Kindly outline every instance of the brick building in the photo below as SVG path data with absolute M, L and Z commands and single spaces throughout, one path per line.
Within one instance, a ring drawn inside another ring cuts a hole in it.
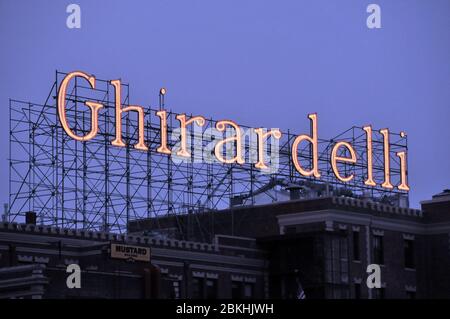
M 217 236 L 214 244 L 135 236 L 118 235 L 109 233 L 77 231 L 52 227 L 20 224 L 0 223 L 0 297 L 67 298 L 234 298 L 242 297 L 253 298 L 264 298 L 267 289 L 264 285 L 267 266 L 267 261 L 262 250 L 255 248 L 255 240 L 244 238 L 232 238 L 233 244 L 227 236 Z M 150 247 L 151 255 L 150 261 L 136 261 L 130 258 L 120 259 L 114 257 L 111 252 L 112 244 L 119 244 L 129 247 Z M 69 264 L 77 264 L 81 267 L 82 289 L 69 289 L 66 284 L 67 268 Z
M 422 203 L 422 210 L 402 208 L 381 204 L 370 200 L 345 197 L 327 197 L 293 200 L 265 205 L 233 207 L 227 210 L 153 219 L 138 220 L 129 223 L 129 233 L 125 235 L 66 229 L 28 224 L 0 223 L 0 297 L 71 298 L 297 298 L 302 289 L 308 298 L 450 298 L 450 191 L 447 190 Z M 114 245 L 149 248 L 150 258 L 144 261 L 113 254 Z M 367 264 L 381 264 L 382 289 L 367 289 Z M 68 289 L 66 283 L 68 264 L 77 264 L 81 267 L 82 289 Z

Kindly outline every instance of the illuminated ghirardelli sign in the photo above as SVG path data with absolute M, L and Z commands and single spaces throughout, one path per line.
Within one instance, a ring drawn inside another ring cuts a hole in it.
M 381 154 L 375 154 L 383 159 L 383 180 L 375 180 L 373 161 L 375 150 L 373 146 L 373 131 L 371 125 L 362 127 L 365 135 L 364 156 L 364 167 L 360 170 L 364 176 L 357 178 L 368 187 L 374 187 L 379 185 L 387 190 L 397 188 L 402 191 L 409 191 L 407 176 L 407 154 L 406 149 L 396 152 L 395 157 L 399 177 L 397 185 L 393 185 L 391 178 L 392 161 L 390 148 L 389 129 L 383 129 L 377 132 L 382 136 Z M 329 174 L 320 170 L 318 163 L 319 157 L 318 114 L 309 114 L 308 118 L 310 122 L 310 133 L 296 136 L 290 146 L 291 160 L 295 169 L 300 176 L 321 179 L 322 174 Z M 159 118 L 160 140 L 156 152 L 169 156 L 188 159 L 192 157 L 189 128 L 206 129 L 209 121 L 203 116 L 188 116 L 184 114 L 177 115 L 179 140 L 176 149 L 171 148 L 168 142 L 168 131 L 167 111 L 161 108 L 153 115 Z M 95 77 L 80 71 L 67 74 L 61 83 L 58 91 L 57 104 L 59 119 L 62 126 L 67 135 L 77 141 L 84 142 L 94 139 L 101 128 L 99 124 L 99 115 L 104 105 L 98 102 L 86 101 L 85 105 L 90 109 L 90 131 L 83 135 L 77 134 L 68 121 L 66 114 L 66 97 L 69 84 L 76 78 L 85 79 L 93 90 L 96 84 Z M 215 132 L 226 135 L 214 141 L 210 153 L 214 155 L 216 161 L 230 165 L 242 165 L 247 162 L 243 151 L 244 134 L 240 125 L 230 120 L 215 121 Z M 137 114 L 137 122 L 138 138 L 133 146 L 137 151 L 148 152 L 149 148 L 146 143 L 145 128 L 146 123 L 144 107 L 136 105 L 121 105 L 121 80 L 112 80 L 108 83 L 113 86 L 115 98 L 115 137 L 110 143 L 116 147 L 127 147 L 123 139 L 122 124 L 122 117 L 133 111 Z M 330 168 L 336 179 L 343 183 L 347 183 L 356 178 L 355 173 L 348 173 L 345 169 L 340 169 L 341 165 L 347 165 L 362 166 L 354 146 L 348 141 L 332 141 L 327 154 Z M 270 167 L 265 152 L 268 143 L 276 145 L 277 140 L 281 139 L 283 134 L 279 129 L 254 128 L 251 133 L 255 136 L 255 145 L 253 155 L 254 168 L 263 171 Z M 299 154 L 301 145 L 308 145 L 309 163 L 302 162 Z M 405 137 L 403 131 L 400 136 Z

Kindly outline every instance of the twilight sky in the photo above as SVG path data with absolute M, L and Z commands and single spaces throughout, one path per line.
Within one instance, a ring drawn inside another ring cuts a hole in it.
M 0 158 L 0 202 L 8 202 L 8 98 L 15 98 L 43 104 L 51 87 L 56 69 L 67 72 L 82 70 L 103 79 L 119 78 L 130 84 L 131 100 L 133 104 L 156 106 L 159 87 L 167 87 L 166 107 L 173 111 L 200 114 L 218 119 L 230 118 L 243 125 L 280 128 L 284 131 L 307 132 L 309 125 L 306 115 L 312 112 L 319 113 L 319 137 L 330 138 L 353 125 L 371 124 L 377 129 L 387 127 L 396 132 L 403 130 L 408 133 L 410 198 L 413 207 L 419 207 L 419 201 L 450 187 L 450 1 L 446 0 L 327 0 L 300 1 L 224 0 L 79 1 L 24 1 L 0 0 L 0 101 L 3 111 L 0 121 L 0 146 L 4 151 Z M 366 25 L 366 8 L 371 2 L 381 6 L 382 29 L 368 29 Z M 71 2 L 81 6 L 81 29 L 67 29 L 66 24 L 66 8 Z

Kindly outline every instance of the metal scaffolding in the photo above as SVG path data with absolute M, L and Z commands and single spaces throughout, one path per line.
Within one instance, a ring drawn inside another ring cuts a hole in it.
M 160 119 L 154 115 L 157 109 L 145 108 L 145 133 L 148 152 L 136 150 L 132 147 L 137 141 L 138 128 L 137 117 L 133 112 L 123 118 L 123 137 L 126 147 L 116 147 L 110 144 L 115 136 L 114 89 L 108 81 L 96 79 L 96 88 L 92 90 L 84 80 L 75 79 L 67 92 L 67 118 L 74 131 L 85 135 L 90 129 L 90 115 L 83 102 L 88 101 L 98 102 L 104 106 L 99 114 L 99 134 L 88 142 L 76 142 L 65 133 L 58 118 L 56 101 L 58 88 L 65 74 L 56 71 L 56 79 L 44 104 L 10 100 L 10 168 L 8 221 L 23 222 L 26 212 L 36 212 L 38 223 L 78 229 L 92 229 L 125 233 L 128 221 L 143 218 L 211 211 L 227 208 L 232 204 L 244 200 L 253 204 L 256 196 L 276 185 L 289 189 L 294 187 L 314 189 L 316 196 L 338 195 L 369 196 L 376 200 L 384 200 L 398 196 L 408 196 L 406 192 L 395 189 L 386 189 L 379 186 L 384 176 L 383 139 L 379 131 L 373 130 L 373 174 L 378 186 L 372 187 L 364 185 L 367 172 L 366 135 L 361 127 L 354 127 L 330 140 L 319 139 L 319 169 L 322 175 L 320 179 L 302 177 L 296 171 L 291 159 L 291 147 L 296 135 L 290 132 L 284 132 L 279 142 L 279 168 L 276 174 L 264 174 L 254 167 L 254 163 L 235 165 L 191 161 L 176 163 L 170 156 L 155 152 L 160 143 Z M 354 148 L 359 162 L 353 165 L 342 163 L 338 166 L 344 174 L 355 174 L 355 178 L 349 183 L 343 183 L 334 176 L 330 163 L 331 148 L 337 140 L 350 142 Z M 407 150 L 407 138 L 390 132 L 391 181 L 396 186 L 400 179 L 400 164 L 395 152 Z M 312 154 L 308 143 L 302 143 L 298 155 L 301 162 L 307 167 L 311 161 Z M 174 113 L 168 110 L 168 135 L 179 126 Z M 122 106 L 130 105 L 129 86 L 122 84 Z M 245 152 L 246 159 L 254 149 L 246 145 Z M 214 126 L 217 121 L 208 118 L 209 125 Z M 174 147 L 176 141 L 169 140 L 169 147 Z M 160 108 L 164 102 L 160 95 Z M 270 141 L 268 151 L 270 157 Z

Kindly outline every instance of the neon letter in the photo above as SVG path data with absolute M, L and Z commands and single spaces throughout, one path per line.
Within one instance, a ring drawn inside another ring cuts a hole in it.
M 115 129 L 116 137 L 112 142 L 112 145 L 122 147 L 126 146 L 122 139 L 122 113 L 125 112 L 134 111 L 138 113 L 138 143 L 133 147 L 136 149 L 147 151 L 148 149 L 144 142 L 144 112 L 142 107 L 133 105 L 123 108 L 121 106 L 121 84 L 120 80 L 113 80 L 109 82 L 114 86 L 115 90 L 115 109 L 116 125 Z
M 406 156 L 406 152 L 402 151 L 404 152 L 397 152 L 396 155 L 400 158 L 401 172 L 401 183 L 398 187 L 398 189 L 402 190 L 409 191 L 410 189 L 407 183 L 407 173 Z
M 61 124 L 65 132 L 72 138 L 78 141 L 87 141 L 95 137 L 98 131 L 98 111 L 104 106 L 100 104 L 88 101 L 84 103 L 90 108 L 91 112 L 91 131 L 87 135 L 83 136 L 77 136 L 69 127 L 66 116 L 65 105 L 67 87 L 71 79 L 77 77 L 81 77 L 87 80 L 92 88 L 95 89 L 95 77 L 89 75 L 83 72 L 79 71 L 68 73 L 61 83 L 58 93 L 58 113 Z
M 171 151 L 168 149 L 167 144 L 167 119 L 166 112 L 165 110 L 161 110 L 156 112 L 156 116 L 160 117 L 160 130 L 161 140 L 160 145 L 157 149 L 157 152 L 165 154 L 171 154 Z
M 197 116 L 193 117 L 188 120 L 186 120 L 186 116 L 185 114 L 181 114 L 176 116 L 176 119 L 180 121 L 181 139 L 181 147 L 179 151 L 177 152 L 177 156 L 190 157 L 190 153 L 187 150 L 187 139 L 186 126 L 194 122 L 201 127 L 205 124 L 205 118 L 201 116 Z
M 226 124 L 234 128 L 236 132 L 236 135 L 232 137 L 226 138 L 218 142 L 215 146 L 215 155 L 218 160 L 223 163 L 228 164 L 236 163 L 240 164 L 244 164 L 244 160 L 242 154 L 242 149 L 241 151 L 242 145 L 241 136 L 242 136 L 240 128 L 236 123 L 230 120 L 224 120 L 216 122 L 216 129 L 222 132 L 225 130 Z M 236 156 L 228 160 L 222 157 L 222 148 L 224 144 L 229 142 L 236 142 Z
M 265 133 L 263 133 L 263 128 L 259 128 L 254 130 L 257 133 L 258 137 L 258 161 L 255 165 L 256 168 L 262 169 L 266 169 L 268 168 L 266 164 L 264 162 L 264 143 L 265 139 L 272 135 L 274 138 L 279 139 L 281 138 L 282 134 L 278 129 L 271 130 Z
M 342 141 L 337 143 L 336 143 L 332 150 L 331 161 L 333 171 L 336 177 L 340 180 L 344 182 L 348 182 L 353 179 L 354 175 L 352 174 L 347 177 L 342 177 L 339 172 L 337 165 L 337 161 L 339 161 L 347 163 L 352 163 L 352 164 L 356 163 L 356 156 L 355 152 L 353 148 L 349 143 Z M 337 153 L 340 147 L 345 147 L 349 150 L 350 154 L 350 157 L 342 157 L 337 155 Z
M 394 187 L 393 186 L 390 181 L 390 157 L 389 136 L 389 130 L 387 129 L 383 129 L 379 132 L 383 135 L 384 145 L 384 179 L 385 179 L 383 183 L 382 182 L 382 187 L 391 189 Z
M 294 165 L 297 170 L 301 175 L 305 176 L 309 176 L 313 175 L 317 178 L 319 178 L 320 174 L 318 170 L 318 150 L 317 127 L 317 114 L 309 114 L 308 117 L 311 121 L 312 137 L 307 135 L 301 135 L 297 136 L 293 143 L 292 148 L 292 157 Z M 308 171 L 303 169 L 300 164 L 298 160 L 298 144 L 304 140 L 309 141 L 312 145 L 313 151 L 313 160 L 312 169 Z
M 367 178 L 365 182 L 364 183 L 369 186 L 376 186 L 376 184 L 374 180 L 373 179 L 373 172 L 372 151 L 372 129 L 370 125 L 368 126 L 363 127 L 364 131 L 366 131 L 367 141 Z

